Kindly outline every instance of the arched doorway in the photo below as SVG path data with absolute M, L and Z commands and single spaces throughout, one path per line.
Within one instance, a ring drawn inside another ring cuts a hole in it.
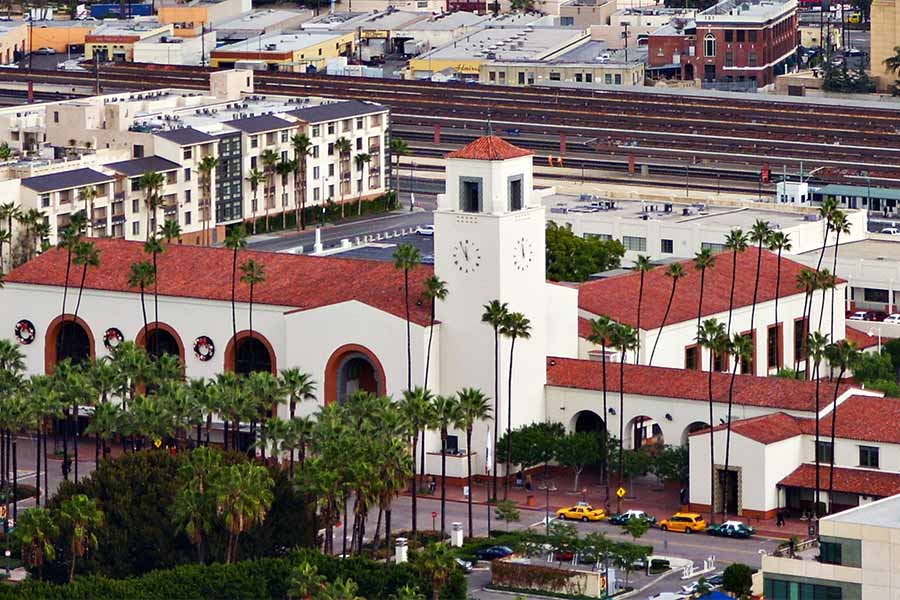
M 273 374 L 277 374 L 276 356 L 273 347 L 266 337 L 255 331 L 251 334 L 246 330 L 238 333 L 235 339 L 230 340 L 225 351 L 225 368 L 241 375 L 246 375 L 253 372 L 269 372 Z
M 156 358 L 166 355 L 172 355 L 178 357 L 183 364 L 185 358 L 184 353 L 184 347 L 179 335 L 171 326 L 161 322 L 148 324 L 146 329 L 141 330 L 135 340 L 138 345 L 144 347 L 149 357 Z
M 53 372 L 55 365 L 59 362 L 67 359 L 76 364 L 84 363 L 94 357 L 94 338 L 90 329 L 83 320 L 68 314 L 54 319 L 48 327 L 45 340 L 45 370 L 48 374 Z
M 709 428 L 709 425 L 704 422 L 696 421 L 689 424 L 684 430 L 681 437 L 681 445 L 685 447 L 688 443 L 689 436 L 694 432 L 704 430 Z
M 639 415 L 630 420 L 625 430 L 625 447 L 637 450 L 643 447 L 652 446 L 662 446 L 665 442 L 661 426 L 657 421 L 648 416 L 643 415 Z
M 684 74 L 682 79 L 686 81 L 692 81 L 694 78 L 694 67 L 692 63 L 686 63 L 684 66 Z
M 335 351 L 329 359 L 326 366 L 325 379 L 325 403 L 343 402 L 348 396 L 357 391 L 362 390 L 377 394 L 384 394 L 386 389 L 385 374 L 380 362 L 372 352 L 363 346 L 350 344 L 342 347 Z
M 595 412 L 588 410 L 583 410 L 574 415 L 570 428 L 577 432 L 595 432 L 599 434 L 603 432 L 605 428 L 605 424 L 602 418 Z

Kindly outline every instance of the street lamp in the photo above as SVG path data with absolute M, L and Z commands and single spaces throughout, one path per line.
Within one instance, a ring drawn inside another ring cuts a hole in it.
M 550 522 L 549 511 L 550 510 L 549 503 L 549 495 L 551 491 L 556 491 L 557 488 L 552 480 L 548 480 L 541 485 L 539 489 L 545 491 L 545 532 L 549 537 L 549 526 Z

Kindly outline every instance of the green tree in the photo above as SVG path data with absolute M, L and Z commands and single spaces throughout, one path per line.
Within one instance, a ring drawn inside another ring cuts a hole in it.
M 66 525 L 68 535 L 72 538 L 70 540 L 71 562 L 69 572 L 69 582 L 74 580 L 75 567 L 77 558 L 85 556 L 89 550 L 96 547 L 98 542 L 95 531 L 103 525 L 104 515 L 98 508 L 95 501 L 82 494 L 78 494 L 63 502 L 59 512 L 61 521 Z
M 494 401 L 493 416 L 495 423 L 492 429 L 493 433 L 491 459 L 492 488 L 488 502 L 497 497 L 497 466 L 498 430 L 501 423 L 500 404 L 500 330 L 509 313 L 508 304 L 495 299 L 482 306 L 484 311 L 481 317 L 481 321 L 491 326 L 494 334 Z
M 266 468 L 247 462 L 229 466 L 216 487 L 216 511 L 223 519 L 229 534 L 228 544 L 225 555 L 227 563 L 236 562 L 238 554 L 239 536 L 263 521 L 272 503 L 274 483 Z
M 648 366 L 652 366 L 652 362 L 664 327 L 668 318 L 674 298 L 676 288 L 678 281 L 686 276 L 686 273 L 683 264 L 678 262 L 669 264 L 664 274 L 672 280 L 672 285 L 662 322 L 659 328 L 651 353 L 650 358 L 648 362 Z
M 89 268 L 97 268 L 100 264 L 100 252 L 92 241 L 86 240 L 82 240 L 75 245 L 73 252 L 73 264 L 82 267 L 82 269 L 75 309 L 73 315 L 73 321 L 76 321 L 79 311 L 87 274 Z
M 13 537 L 25 564 L 32 568 L 37 569 L 39 579 L 43 579 L 43 569 L 45 562 L 54 560 L 56 553 L 54 543 L 59 534 L 59 528 L 52 512 L 46 508 L 36 507 L 24 512 L 19 519 L 12 533 Z
M 608 415 L 607 396 L 607 346 L 612 344 L 617 332 L 618 324 L 605 315 L 591 320 L 591 333 L 587 340 L 601 347 L 601 380 L 603 427 L 601 448 L 602 452 L 603 478 L 605 485 L 605 509 L 609 511 L 610 489 L 609 474 L 610 470 L 609 451 L 609 434 L 606 420 Z
M 145 240 L 149 240 L 153 227 L 151 223 L 156 221 L 156 214 L 161 202 L 160 193 L 165 183 L 165 175 L 155 171 L 147 171 L 141 175 L 138 181 L 139 189 L 143 191 L 144 195 L 144 206 L 147 211 L 146 222 Z
M 334 143 L 334 148 L 338 155 L 339 159 L 339 194 L 341 209 L 341 218 L 343 219 L 345 215 L 344 211 L 345 185 L 345 179 L 349 187 L 350 180 L 350 158 L 352 150 L 352 144 L 349 139 L 342 137 Z
M 274 167 L 275 173 L 281 178 L 283 194 L 284 198 L 282 202 L 282 229 L 287 229 L 287 218 L 288 210 L 286 196 L 286 189 L 288 185 L 288 178 L 292 173 L 296 171 L 296 166 L 292 160 L 287 160 L 281 159 Z
M 155 283 L 155 278 L 153 265 L 146 261 L 141 261 L 131 264 L 128 279 L 128 286 L 139 288 L 144 330 L 147 331 L 148 319 L 147 321 L 146 307 L 144 298 L 146 288 Z
M 506 454 L 504 498 L 508 498 L 509 486 L 509 479 L 511 463 L 511 437 L 512 395 L 515 348 L 517 339 L 528 340 L 531 335 L 531 322 L 523 313 L 513 312 L 507 315 L 500 329 L 501 335 L 510 338 L 510 344 L 507 405 L 507 435 Z
M 260 155 L 260 161 L 262 164 L 265 183 L 264 192 L 265 226 L 267 233 L 270 229 L 269 218 L 269 210 L 275 208 L 275 190 L 276 186 L 275 177 L 275 168 L 280 159 L 280 155 L 271 148 L 266 148 Z
M 740 563 L 733 563 L 726 567 L 723 573 L 723 581 L 722 586 L 724 591 L 734 594 L 736 597 L 741 598 L 751 593 L 752 583 L 752 576 L 756 571 L 747 565 Z
M 615 559 L 615 563 L 625 572 L 625 586 L 628 587 L 630 575 L 635 569 L 636 563 L 642 561 L 646 561 L 652 551 L 652 547 L 640 545 L 624 542 L 614 544 L 611 552 Z
M 699 346 L 709 351 L 708 383 L 707 387 L 708 395 L 709 422 L 711 429 L 715 423 L 714 419 L 713 378 L 715 360 L 717 356 L 724 360 L 727 354 L 729 341 L 725 325 L 714 318 L 704 320 L 697 336 L 696 341 Z M 714 521 L 714 503 L 712 499 L 714 495 L 716 474 L 715 468 L 714 436 L 711 431 L 709 436 L 710 448 L 710 522 Z M 702 364 L 702 355 L 698 359 Z M 736 363 L 735 368 L 739 367 Z
M 79 199 L 83 204 L 83 211 L 86 218 L 86 231 L 90 236 L 93 226 L 93 203 L 97 195 L 97 191 L 93 184 L 80 189 L 78 193 Z
M 597 238 L 582 239 L 574 235 L 570 228 L 558 226 L 554 221 L 548 221 L 546 229 L 546 250 L 547 276 L 549 280 L 579 282 L 586 281 L 591 274 L 620 267 L 620 260 L 625 254 L 625 247 L 618 240 L 601 240 Z
M 365 167 L 372 161 L 372 156 L 368 153 L 359 153 L 354 156 L 354 162 L 357 170 L 360 174 L 360 179 L 365 179 Z M 358 216 L 361 215 L 362 199 L 362 191 L 361 187 L 358 191 Z
M 450 427 L 461 420 L 459 400 L 453 396 L 439 396 L 434 397 L 433 404 L 433 409 L 435 417 L 435 423 L 440 432 L 441 446 L 441 507 L 440 511 L 441 531 L 442 537 L 446 532 L 445 526 L 446 514 L 446 464 L 448 431 Z
M 689 459 L 688 448 L 685 446 L 680 446 L 666 445 L 662 450 L 658 452 L 652 457 L 651 470 L 660 482 L 669 481 L 675 481 L 684 484 L 688 483 L 689 479 Z
M 436 302 L 445 300 L 449 293 L 445 281 L 441 280 L 437 275 L 432 275 L 425 280 L 423 294 L 428 301 L 430 306 L 430 317 L 429 334 L 426 349 L 426 360 L 424 378 L 424 387 L 428 389 L 431 350 L 436 314 Z
M 179 468 L 179 476 L 181 483 L 172 506 L 173 522 L 177 530 L 184 531 L 191 543 L 196 547 L 198 562 L 202 564 L 206 562 L 207 548 L 207 537 L 214 523 L 216 506 L 215 495 L 222 473 L 222 455 L 207 447 L 194 450 Z
M 389 143 L 391 156 L 394 160 L 394 197 L 395 201 L 399 206 L 400 198 L 400 163 L 401 157 L 410 154 L 410 149 L 406 141 L 392 136 Z M 414 208 L 410 204 L 410 211 Z
M 574 473 L 573 491 L 579 491 L 579 478 L 585 466 L 594 462 L 599 458 L 600 448 L 597 437 L 593 432 L 571 432 L 560 439 L 556 451 L 556 457 L 561 465 L 571 468 Z
M 639 333 L 633 328 L 625 324 L 621 324 L 613 331 L 612 344 L 619 352 L 619 410 L 618 414 L 619 428 L 618 471 L 618 483 L 622 484 L 624 476 L 624 447 L 623 443 L 624 429 L 624 380 L 625 364 L 627 352 L 636 348 Z M 617 498 L 617 512 L 621 512 L 621 498 Z
M 699 296 L 697 314 L 697 331 L 699 335 L 703 313 L 703 300 L 705 289 L 705 276 L 707 270 L 714 267 L 715 263 L 715 256 L 710 248 L 704 248 L 696 253 L 693 259 L 693 265 L 696 270 L 700 271 L 701 276 L 699 290 Z
M 266 175 L 256 169 L 252 169 L 249 174 L 245 179 L 249 183 L 253 196 L 251 204 L 251 210 L 252 232 L 255 236 L 256 232 L 256 214 L 258 210 L 258 194 L 259 186 L 265 182 Z
M 248 317 L 249 321 L 248 325 L 250 338 L 254 340 L 253 313 L 254 293 L 256 286 L 265 282 L 266 278 L 265 271 L 265 266 L 261 263 L 251 258 L 240 265 L 241 275 L 240 281 L 249 286 L 248 309 Z M 253 363 L 254 353 L 250 352 L 251 359 L 250 370 L 253 371 L 255 367 Z
M 295 208 L 297 212 L 295 219 L 298 230 L 305 230 L 305 208 L 307 197 L 307 161 L 312 152 L 313 145 L 308 136 L 304 133 L 299 133 L 290 138 L 294 153 L 294 182 Z M 318 181 L 314 183 L 318 186 Z
M 734 301 L 734 293 L 736 281 L 736 268 L 738 260 L 738 255 L 746 251 L 749 245 L 749 236 L 739 228 L 732 230 L 726 235 L 724 249 L 732 253 L 732 266 L 730 284 L 728 317 L 726 327 L 726 334 L 730 336 Z
M 890 73 L 897 75 L 900 71 L 900 46 L 894 46 L 894 54 L 884 59 L 883 64 Z M 900 79 L 896 79 L 892 91 L 893 96 L 900 95 Z M 865 4 L 870 6 L 871 0 L 866 0 Z
M 467 475 L 467 483 L 469 492 L 467 496 L 468 526 L 468 538 L 474 538 L 473 521 L 473 510 L 472 499 L 474 494 L 471 459 L 473 454 L 472 443 L 472 436 L 475 423 L 491 419 L 491 410 L 488 398 L 479 390 L 475 388 L 464 388 L 458 392 L 458 403 L 459 409 L 455 426 L 466 431 Z
M 393 263 L 395 268 L 404 272 L 404 299 L 406 326 L 407 364 L 407 389 L 412 389 L 412 365 L 411 332 L 410 302 L 409 291 L 409 273 L 421 263 L 421 254 L 417 247 L 407 244 L 401 244 L 396 249 L 393 255 Z
M 433 397 L 430 391 L 421 386 L 412 389 L 404 390 L 402 399 L 399 404 L 399 409 L 408 424 L 411 441 L 412 457 L 412 509 L 411 514 L 412 522 L 411 526 L 414 539 L 417 533 L 417 508 L 418 484 L 416 480 L 416 452 L 419 442 L 419 433 L 422 432 L 423 458 L 424 456 L 424 443 L 425 429 L 433 422 L 433 407 L 432 403 Z M 424 476 L 424 457 L 422 463 L 422 473 Z
M 424 548 L 421 553 L 418 564 L 423 576 L 430 577 L 432 586 L 432 600 L 439 600 L 441 592 L 448 582 L 452 574 L 457 568 L 454 554 L 448 546 L 439 542 L 433 542 Z
M 520 519 L 520 513 L 516 505 L 512 500 L 505 499 L 496 502 L 495 513 L 496 518 L 505 522 L 507 532 L 509 529 L 509 524 L 512 522 L 518 522 Z
M 644 519 L 628 519 L 622 527 L 623 531 L 632 537 L 634 542 L 636 543 L 638 539 L 642 537 L 650 528 L 650 524 Z
M 238 257 L 238 251 L 247 247 L 246 232 L 242 224 L 238 224 L 228 231 L 225 241 L 225 247 L 232 251 L 232 263 L 230 287 L 231 287 L 231 295 L 232 339 L 236 342 L 237 331 L 236 318 L 236 296 Z
M 311 374 L 303 372 L 297 368 L 290 368 L 281 370 L 281 384 L 287 392 L 289 403 L 289 417 L 292 422 L 294 421 L 297 402 L 316 400 L 315 392 L 316 386 Z M 290 449 L 290 464 L 289 469 L 291 478 L 293 478 L 294 472 L 294 450 Z M 305 457 L 304 446 L 305 448 L 305 438 L 301 443 L 300 447 L 301 457 Z
M 560 441 L 567 434 L 564 427 L 561 423 L 539 422 L 520 427 L 503 436 L 500 441 L 500 446 L 504 448 L 508 445 L 511 449 L 511 464 L 517 465 L 526 470 L 539 465 L 544 465 L 546 470 L 547 464 L 558 456 L 558 448 Z
M 293 568 L 291 572 L 291 577 L 289 597 L 301 600 L 310 600 L 318 595 L 324 588 L 326 584 L 326 578 L 319 573 L 317 567 L 307 562 L 303 562 Z
M 637 308 L 636 329 L 638 332 L 637 344 L 635 348 L 635 364 L 639 364 L 640 360 L 640 339 L 642 308 L 645 274 L 655 268 L 650 257 L 645 255 L 639 255 L 636 260 L 634 269 L 638 271 L 640 276 L 639 290 Z
M 796 275 L 796 288 L 804 292 L 804 302 L 802 316 L 803 339 L 805 344 L 808 338 L 810 321 L 809 312 L 811 311 L 812 299 L 812 295 L 818 284 L 818 275 L 816 271 L 804 268 Z M 795 357 L 795 363 L 794 370 L 800 372 L 800 365 L 802 354 L 808 354 L 809 349 L 805 347 Z M 809 378 L 809 368 L 804 373 L 804 378 Z

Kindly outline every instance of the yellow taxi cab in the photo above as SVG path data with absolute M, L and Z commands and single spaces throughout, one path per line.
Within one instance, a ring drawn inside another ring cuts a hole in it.
M 557 517 L 562 520 L 599 521 L 606 518 L 605 510 L 601 508 L 594 508 L 590 505 L 585 503 L 580 503 L 574 506 L 561 508 L 556 511 Z
M 664 531 L 668 530 L 690 534 L 696 532 L 700 532 L 705 530 L 707 526 L 706 522 L 700 514 L 694 513 L 682 513 L 680 512 L 667 519 L 660 521 L 659 528 Z

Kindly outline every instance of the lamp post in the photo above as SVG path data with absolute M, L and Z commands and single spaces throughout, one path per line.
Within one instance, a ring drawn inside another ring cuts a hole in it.
M 545 532 L 549 537 L 549 525 L 550 521 L 549 512 L 550 509 L 549 504 L 549 495 L 551 491 L 556 491 L 557 489 L 553 481 L 552 480 L 548 480 L 543 483 L 539 489 L 545 491 Z

